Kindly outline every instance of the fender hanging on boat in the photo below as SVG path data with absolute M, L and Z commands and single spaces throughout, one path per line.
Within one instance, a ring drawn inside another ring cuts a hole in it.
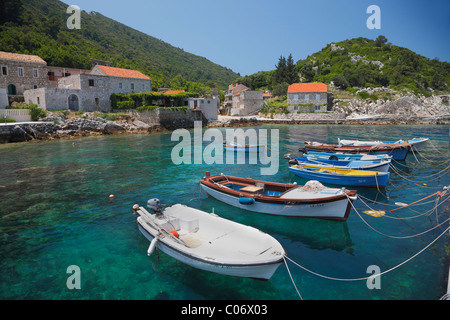
M 243 197 L 239 198 L 239 203 L 242 204 L 246 205 L 250 205 L 255 203 L 255 200 L 253 198 L 249 197 Z
M 147 255 L 149 256 L 154 252 L 158 239 L 155 237 L 151 242 L 147 251 Z

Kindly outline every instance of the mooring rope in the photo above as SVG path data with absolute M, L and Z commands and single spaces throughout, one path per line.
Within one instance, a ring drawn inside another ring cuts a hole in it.
M 370 228 L 374 231 L 382 235 L 390 238 L 399 239 L 406 239 L 420 236 L 433 230 L 441 226 L 446 222 L 450 220 L 450 218 L 446 219 L 446 220 L 430 229 L 420 233 L 408 236 L 404 236 L 400 237 L 401 236 L 395 236 L 384 234 L 383 232 L 379 231 L 373 227 L 363 218 L 350 200 L 348 196 L 347 197 L 353 208 L 362 221 Z
M 389 269 L 378 274 L 372 275 L 367 277 L 357 278 L 351 278 L 349 279 L 332 277 L 320 274 L 311 270 L 310 270 L 294 261 L 287 256 L 286 257 L 286 258 L 297 266 L 304 270 L 317 276 L 320 277 L 331 280 L 342 281 L 358 281 L 372 279 L 388 273 L 396 269 L 410 261 L 416 257 L 431 246 L 432 245 L 448 231 L 450 230 L 450 226 L 449 226 L 436 238 L 425 247 L 421 250 L 409 258 L 397 265 Z
M 285 254 L 283 257 L 283 260 L 287 269 L 289 275 L 296 291 L 301 300 L 303 300 L 303 299 L 294 281 L 289 268 L 286 261 L 287 256 Z
M 427 211 L 423 213 L 421 213 L 418 211 L 414 210 L 410 208 L 408 209 L 414 212 L 419 213 L 418 215 L 409 217 L 395 217 L 387 215 L 382 216 L 390 219 L 403 220 L 411 219 L 423 216 L 427 216 L 431 215 L 433 211 L 437 210 L 438 207 L 446 202 L 450 197 L 450 195 L 448 195 L 445 199 L 438 204 L 439 197 L 434 200 L 428 201 L 424 203 L 411 205 L 411 206 L 415 206 L 427 204 L 433 202 L 435 202 L 435 206 Z M 360 195 L 358 197 L 365 206 L 371 210 L 375 210 L 375 209 L 371 207 L 364 201 Z M 408 206 L 405 206 L 398 209 L 406 208 Z M 393 206 L 395 205 L 387 204 L 385 205 L 389 205 Z

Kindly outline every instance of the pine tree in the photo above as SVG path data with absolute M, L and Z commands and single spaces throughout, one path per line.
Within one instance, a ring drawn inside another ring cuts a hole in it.
M 299 81 L 299 77 L 297 71 L 296 72 L 294 61 L 292 57 L 292 54 L 290 54 L 287 60 L 286 65 L 286 73 L 285 82 L 286 82 L 290 84 L 296 83 Z

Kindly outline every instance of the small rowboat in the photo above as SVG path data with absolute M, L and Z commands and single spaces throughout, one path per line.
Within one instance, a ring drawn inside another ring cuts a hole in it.
M 319 218 L 323 219 L 332 220 L 345 221 L 348 217 L 351 207 L 351 202 L 356 200 L 356 191 L 334 188 L 328 188 L 316 181 L 310 181 L 304 186 L 300 186 L 296 184 L 289 184 L 270 182 L 224 175 L 218 175 L 210 176 L 209 172 L 206 172 L 206 176 L 200 181 L 202 189 L 209 195 L 221 201 L 233 206 L 250 211 L 274 215 L 297 217 Z
M 273 237 L 257 229 L 234 222 L 203 211 L 178 204 L 163 209 L 158 199 L 150 199 L 147 206 L 153 210 L 154 214 L 149 213 L 145 208 L 139 207 L 134 211 L 141 216 L 137 217 L 138 230 L 151 242 L 146 254 L 150 255 L 157 248 L 171 257 L 195 268 L 225 275 L 268 280 L 274 273 L 283 261 L 285 251 L 281 244 Z
M 397 160 L 405 160 L 407 155 L 411 148 L 411 144 L 407 142 L 399 143 L 384 143 L 373 146 L 363 145 L 365 146 L 344 146 L 336 144 L 327 144 L 318 142 L 314 142 L 307 141 L 305 144 L 305 148 L 308 152 L 310 150 L 332 152 L 355 153 L 378 154 L 386 154 L 392 156 L 392 159 Z
M 323 167 L 319 165 L 303 165 L 294 165 L 289 167 L 289 170 L 293 173 L 303 178 L 317 180 L 321 182 L 343 186 L 375 187 L 382 188 L 386 187 L 389 177 L 389 172 L 380 172 L 346 169 L 342 169 Z
M 265 147 L 264 145 L 245 145 L 243 146 L 237 143 L 232 142 L 228 144 L 226 143 L 223 144 L 223 148 L 226 150 L 232 151 L 235 152 L 245 152 L 256 153 L 263 152 Z
M 388 172 L 391 160 L 385 160 L 369 161 L 347 160 L 327 160 L 308 158 L 298 158 L 289 161 L 289 164 L 304 164 L 319 165 L 328 168 L 351 169 L 357 170 L 361 170 L 383 172 Z
M 405 140 L 391 141 L 371 141 L 349 140 L 342 140 L 338 139 L 339 143 L 339 145 L 352 146 L 375 146 L 381 144 L 400 144 L 406 141 L 403 141 Z M 416 152 L 420 152 L 428 141 L 429 141 L 429 138 L 412 138 L 414 139 L 407 140 L 406 142 L 412 145 L 412 150 Z

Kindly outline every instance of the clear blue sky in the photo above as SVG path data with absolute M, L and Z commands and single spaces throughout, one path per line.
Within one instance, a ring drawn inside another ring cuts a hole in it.
M 374 40 L 381 33 L 393 44 L 405 47 L 429 58 L 438 58 L 442 61 L 450 61 L 449 33 L 450 29 L 450 0 L 429 0 L 425 1 L 407 0 L 266 0 L 229 0 L 225 1 L 205 0 L 130 0 L 126 1 L 108 0 L 74 0 L 70 3 L 64 0 L 65 3 L 77 5 L 84 11 L 96 11 L 115 20 L 191 53 L 202 56 L 243 75 L 247 75 L 263 70 L 272 70 L 281 54 L 287 57 L 291 52 L 295 61 L 302 59 L 319 50 L 329 43 L 357 37 L 366 37 Z M 381 30 L 369 30 L 366 26 L 366 22 L 370 15 L 365 12 L 370 5 L 378 5 L 381 10 Z

